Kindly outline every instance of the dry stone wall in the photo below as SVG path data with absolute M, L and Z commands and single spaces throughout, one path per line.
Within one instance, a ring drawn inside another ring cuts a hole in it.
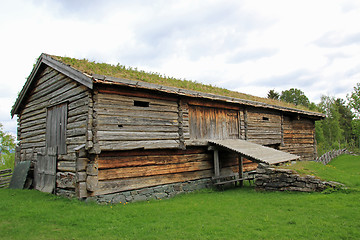
M 87 198 L 87 201 L 95 201 L 99 203 L 113 203 L 111 204 L 120 203 L 132 202 L 143 201 L 147 201 L 155 199 L 161 200 L 162 199 L 170 198 L 178 194 L 187 193 L 206 188 L 211 188 L 212 186 L 211 179 L 203 179 L 177 183 L 163 185 L 135 190 L 127 191 L 116 193 L 91 197 Z
M 312 192 L 319 192 L 324 190 L 328 188 L 340 188 L 344 186 L 340 183 L 329 181 L 323 181 L 312 176 L 311 175 L 301 176 L 294 171 L 289 169 L 281 169 L 275 168 L 265 164 L 259 164 L 259 165 L 256 171 L 255 184 L 257 190 L 282 191 L 289 191 Z

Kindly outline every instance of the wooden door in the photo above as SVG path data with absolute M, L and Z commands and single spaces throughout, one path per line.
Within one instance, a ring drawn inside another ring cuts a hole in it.
M 34 173 L 35 189 L 45 192 L 51 193 L 55 190 L 56 178 L 57 154 L 66 154 L 67 150 L 66 141 L 67 117 L 67 102 L 47 109 L 46 126 L 46 146 L 45 153 L 38 153 L 37 157 L 37 161 L 35 165 Z
M 216 108 L 196 106 L 190 106 L 189 111 L 190 137 L 192 139 L 235 139 L 239 138 L 239 131 L 238 112 L 234 110 Z
M 53 192 L 55 188 L 56 176 L 56 161 L 57 157 L 56 148 L 50 148 L 52 147 L 48 148 L 46 153 L 38 153 L 37 156 L 37 161 L 35 165 L 34 174 L 35 189 L 39 190 L 40 191 L 51 193 Z
M 46 126 L 46 148 L 57 148 L 57 154 L 67 154 L 66 140 L 67 118 L 67 103 L 62 103 L 64 104 L 57 105 L 48 109 L 47 111 Z

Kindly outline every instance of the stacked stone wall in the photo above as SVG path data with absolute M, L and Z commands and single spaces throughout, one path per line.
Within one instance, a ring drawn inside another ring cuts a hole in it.
M 99 203 L 116 204 L 121 203 L 123 204 L 128 202 L 147 201 L 155 199 L 159 200 L 162 199 L 170 198 L 178 194 L 187 193 L 206 188 L 211 188 L 212 184 L 211 179 L 199 179 L 201 180 L 196 180 L 179 183 L 170 184 L 151 187 L 135 190 L 121 192 L 93 197 L 88 197 L 87 201 L 91 200 L 96 201 Z
M 328 181 L 323 181 L 318 179 L 314 176 L 309 175 L 301 176 L 293 170 L 287 169 L 280 169 L 272 167 L 268 165 L 263 164 L 259 164 L 259 165 L 256 171 L 255 184 L 257 190 L 282 191 L 289 191 L 312 192 L 319 192 L 323 191 L 328 188 L 339 188 L 343 186 L 342 184 L 336 182 Z

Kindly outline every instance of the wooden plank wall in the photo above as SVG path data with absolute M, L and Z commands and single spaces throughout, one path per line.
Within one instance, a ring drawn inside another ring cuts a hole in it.
M 148 187 L 179 182 L 183 182 L 193 180 L 212 177 L 213 173 L 212 153 L 207 151 L 206 148 L 191 148 L 186 150 L 167 149 L 161 150 L 141 150 L 119 151 L 103 152 L 99 155 L 97 160 L 98 170 L 98 186 L 97 190 L 93 192 L 93 195 L 98 195 Z
M 239 138 L 239 128 L 238 111 L 233 110 L 229 109 L 216 108 L 212 107 L 194 106 L 189 106 L 190 139 L 234 139 Z
M 207 147 L 194 147 L 184 150 L 167 149 L 161 150 L 144 150 L 114 151 L 103 151 L 98 157 L 96 161 L 98 168 L 98 183 L 97 188 L 91 195 L 99 195 L 131 190 L 161 185 L 194 180 L 212 177 L 214 175 L 213 162 L 213 151 L 207 151 Z M 238 155 L 225 151 L 221 151 L 220 156 L 222 160 L 221 165 L 221 174 L 239 173 Z M 257 164 L 245 159 L 244 164 L 244 171 L 249 171 L 255 169 Z
M 315 158 L 316 145 L 314 137 L 315 131 L 315 125 L 313 120 L 309 119 L 305 119 L 303 118 L 299 119 L 292 117 L 288 116 L 284 116 L 284 146 L 281 146 L 280 149 L 281 150 L 301 156 L 301 160 L 314 160 Z
M 116 91 L 113 93 L 102 89 L 95 95 L 94 112 L 94 123 L 96 128 L 95 137 L 97 143 L 102 151 L 111 150 L 126 150 L 142 148 L 146 149 L 167 148 L 179 148 L 180 144 L 179 127 L 179 107 L 177 99 L 160 99 L 145 97 L 131 96 L 118 94 Z M 185 128 L 188 124 L 186 122 L 182 122 Z
M 58 167 L 58 171 L 75 172 L 75 164 L 76 156 L 74 148 L 80 145 L 87 143 L 88 135 L 87 129 L 89 116 L 89 106 L 91 103 L 91 98 L 87 88 L 79 84 L 62 74 L 51 68 L 47 67 L 39 74 L 31 93 L 29 94 L 22 111 L 18 117 L 18 137 L 20 148 L 20 161 L 31 160 L 36 160 L 37 152 L 45 152 L 46 142 L 46 120 L 47 108 L 64 102 L 68 102 L 68 114 L 66 134 L 67 138 L 66 142 L 67 154 L 59 156 Z
M 265 110 L 267 109 L 251 108 L 247 108 L 247 140 L 258 144 L 265 145 L 272 145 L 281 143 L 281 114 L 280 112 Z

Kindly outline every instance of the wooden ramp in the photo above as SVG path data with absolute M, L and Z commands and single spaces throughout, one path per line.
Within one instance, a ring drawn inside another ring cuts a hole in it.
M 238 153 L 246 158 L 256 161 L 266 163 L 271 165 L 290 161 L 299 159 L 300 157 L 296 155 L 280 151 L 272 148 L 249 142 L 244 140 L 238 139 L 226 139 L 224 140 L 208 140 L 209 144 L 224 148 L 234 152 Z

